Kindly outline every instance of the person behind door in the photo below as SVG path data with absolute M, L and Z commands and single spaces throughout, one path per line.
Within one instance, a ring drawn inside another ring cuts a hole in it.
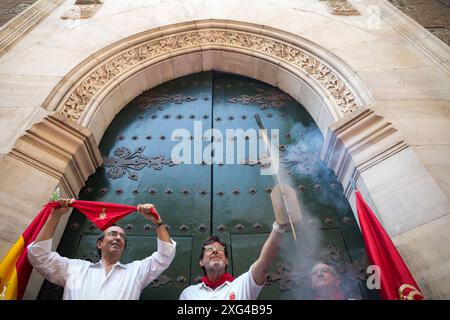
M 116 225 L 110 227 L 105 230 L 103 235 L 98 238 L 96 245 L 101 254 L 99 262 L 93 263 L 83 260 L 61 257 L 58 253 L 51 251 L 53 234 L 61 217 L 69 210 L 69 205 L 75 199 L 58 199 L 61 208 L 55 209 L 33 243 L 28 246 L 28 259 L 32 266 L 49 281 L 58 285 L 64 287 L 63 300 L 70 300 L 82 299 L 87 300 L 101 299 L 114 300 L 135 300 L 139 299 L 141 291 L 170 265 L 175 255 L 176 244 L 171 238 L 162 220 L 157 221 L 150 213 L 153 204 L 138 204 L 138 212 L 156 225 L 157 242 L 158 248 L 152 255 L 144 259 L 126 264 L 119 263 L 126 245 L 126 238 L 124 230 Z
M 341 278 L 334 267 L 330 265 L 323 262 L 318 262 L 313 265 L 311 272 L 311 282 L 315 300 L 345 300 L 344 294 L 340 291 L 341 282 Z
M 199 264 L 205 275 L 202 279 L 201 283 L 187 287 L 180 295 L 180 300 L 255 300 L 262 289 L 265 282 L 267 273 L 270 266 L 277 255 L 279 246 L 281 241 L 281 235 L 286 229 L 289 224 L 280 225 L 275 221 L 272 230 L 262 249 L 259 257 L 251 266 L 249 270 L 235 279 L 226 271 L 228 264 L 228 253 L 226 244 L 220 240 L 218 236 L 211 236 L 204 241 L 199 259 Z

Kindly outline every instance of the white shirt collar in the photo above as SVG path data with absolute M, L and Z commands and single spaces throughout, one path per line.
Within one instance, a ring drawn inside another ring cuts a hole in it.
M 102 260 L 97 261 L 99 262 L 93 263 L 88 267 L 95 267 L 102 266 L 103 268 L 103 264 Z M 119 260 L 117 263 L 113 265 L 113 267 L 118 266 L 124 269 L 127 269 L 127 266 L 126 265 L 121 263 Z
M 219 286 L 215 289 L 213 289 L 207 286 L 204 282 L 200 282 L 200 288 L 202 288 L 208 290 L 208 289 L 212 291 L 214 291 L 223 287 L 226 285 L 229 286 L 231 286 L 231 282 L 227 281 L 226 281 L 221 285 Z

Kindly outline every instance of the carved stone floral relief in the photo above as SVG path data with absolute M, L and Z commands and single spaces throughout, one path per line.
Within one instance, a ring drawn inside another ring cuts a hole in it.
M 100 65 L 84 78 L 71 93 L 69 97 L 64 103 L 61 111 L 63 115 L 76 121 L 80 118 L 84 111 L 95 96 L 118 76 L 141 64 L 158 57 L 186 49 L 205 46 L 231 47 L 264 54 L 290 64 L 294 66 L 307 76 L 315 80 L 328 94 L 336 103 L 339 113 L 343 117 L 358 109 L 358 105 L 353 94 L 344 81 L 327 65 L 310 54 L 298 47 L 268 37 L 241 31 L 212 29 L 187 32 L 182 34 L 170 35 L 140 44 L 116 55 Z
M 61 19 L 72 19 L 70 20 L 86 19 L 92 17 L 95 13 L 100 7 L 102 3 L 100 0 L 77 0 L 72 8 L 66 11 L 61 15 Z

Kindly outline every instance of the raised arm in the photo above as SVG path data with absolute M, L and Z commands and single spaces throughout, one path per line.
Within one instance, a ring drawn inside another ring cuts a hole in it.
M 256 261 L 251 268 L 253 278 L 256 284 L 260 286 L 265 283 L 267 273 L 272 263 L 276 257 L 278 253 L 279 246 L 281 242 L 281 235 L 286 229 L 288 225 L 280 225 L 276 222 L 275 222 L 272 230 L 262 249 L 259 257 Z
M 62 208 L 54 209 L 52 213 L 46 222 L 33 243 L 28 246 L 27 254 L 28 260 L 33 267 L 43 276 L 51 282 L 61 286 L 65 285 L 66 274 L 69 264 L 69 259 L 62 257 L 56 252 L 51 251 L 51 241 L 45 241 L 52 239 L 53 235 L 61 217 L 69 210 L 69 204 L 75 200 L 73 199 L 59 199 L 60 207 Z
M 137 208 L 139 213 L 140 213 L 148 220 L 152 221 L 156 226 L 156 233 L 159 240 L 166 242 L 171 243 L 170 235 L 169 235 L 168 231 L 159 214 L 156 214 L 156 217 L 150 213 L 150 210 L 155 207 L 154 206 L 153 204 L 139 204 Z
M 165 270 L 169 267 L 175 256 L 176 246 L 176 242 L 172 241 L 168 232 L 160 216 L 154 210 L 152 215 L 149 211 L 155 207 L 151 204 L 139 204 L 137 208 L 139 213 L 140 213 L 147 219 L 153 222 L 156 226 L 156 232 L 158 239 L 158 250 L 149 257 L 141 261 L 140 260 L 139 282 L 143 289 L 152 281 L 156 278 Z
M 76 199 L 58 199 L 59 205 L 60 203 L 61 208 L 55 209 L 53 211 L 36 238 L 35 243 L 51 239 L 53 236 L 57 226 L 62 216 L 69 211 L 69 204 L 73 203 Z

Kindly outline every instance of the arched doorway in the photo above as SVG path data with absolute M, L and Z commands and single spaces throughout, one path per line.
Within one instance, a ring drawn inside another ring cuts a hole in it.
M 246 77 L 216 72 L 204 72 L 173 80 L 143 93 L 128 104 L 115 118 L 106 131 L 99 147 L 105 162 L 89 179 L 79 195 L 79 199 L 131 204 L 154 203 L 168 225 L 171 236 L 177 243 L 177 254 L 171 266 L 142 292 L 141 299 L 177 299 L 183 288 L 200 280 L 202 273 L 197 261 L 202 241 L 211 234 L 217 234 L 230 245 L 229 270 L 236 276 L 246 271 L 257 257 L 274 221 L 274 216 L 270 195 L 275 183 L 272 177 L 259 174 L 262 163 L 247 158 L 241 164 L 177 164 L 170 161 L 172 148 L 179 143 L 178 138 L 171 136 L 175 129 L 184 128 L 191 132 L 192 147 L 198 142 L 203 150 L 211 143 L 205 132 L 209 129 L 217 129 L 224 134 L 218 139 L 226 139 L 225 129 L 258 129 L 253 115 L 259 114 L 267 129 L 279 129 L 281 164 L 292 178 L 305 215 L 297 227 L 298 242 L 294 243 L 289 232 L 285 235 L 278 259 L 273 265 L 266 286 L 260 295 L 260 299 L 313 299 L 309 281 L 309 271 L 314 262 L 320 260 L 334 265 L 344 280 L 343 290 L 352 298 L 367 298 L 371 296 L 365 285 L 365 255 L 361 236 L 351 209 L 335 176 L 318 158 L 324 140 L 320 131 L 306 110 L 290 96 L 267 84 Z M 100 231 L 81 214 L 73 211 L 58 249 L 60 255 L 93 261 L 98 260 L 95 241 Z M 128 233 L 127 248 L 122 262 L 126 263 L 147 256 L 156 250 L 155 234 L 147 220 L 135 213 L 118 222 Z M 61 297 L 62 290 L 45 282 L 39 297 L 44 299 Z M 194 129 L 194 124 L 202 126 L 200 135 Z M 224 159 L 229 150 L 224 148 Z

